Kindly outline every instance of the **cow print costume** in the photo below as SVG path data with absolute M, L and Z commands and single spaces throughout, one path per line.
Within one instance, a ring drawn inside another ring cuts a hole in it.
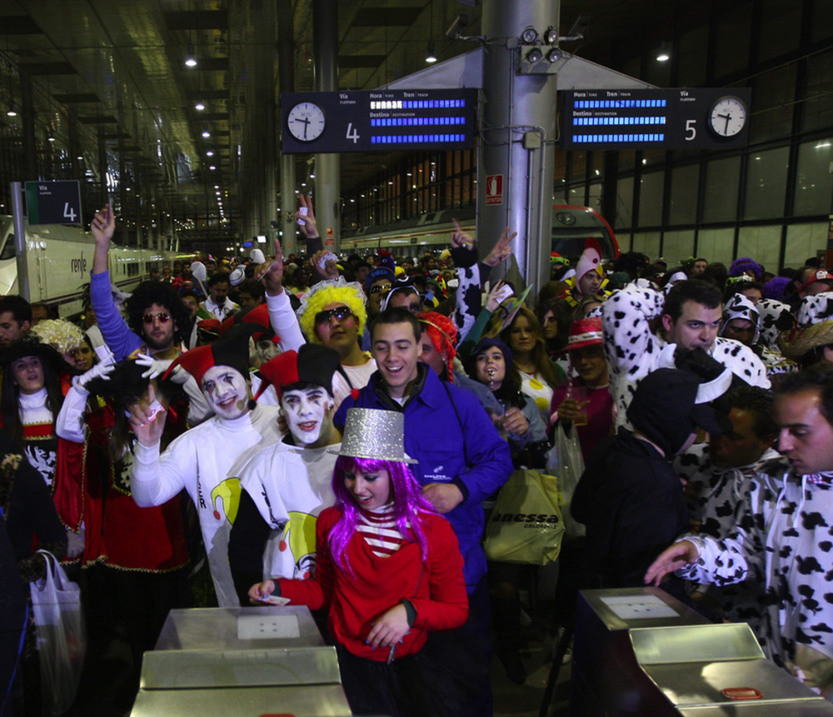
M 799 328 L 806 328 L 821 321 L 833 318 L 833 292 L 820 292 L 822 293 L 804 297 L 799 306 L 797 313 L 797 324 Z
M 627 426 L 626 411 L 638 384 L 649 373 L 661 367 L 673 367 L 673 346 L 651 332 L 650 321 L 661 316 L 665 297 L 663 293 L 653 288 L 630 284 L 623 289 L 615 292 L 602 306 L 605 346 L 610 374 L 611 393 L 614 397 L 618 411 L 617 426 Z M 717 337 L 711 352 L 711 356 L 749 384 L 769 389 L 770 385 L 763 362 L 749 348 L 734 340 Z
M 751 482 L 763 465 L 775 466 L 774 462 L 781 461 L 782 472 L 787 471 L 787 464 L 775 450 L 767 449 L 756 463 L 745 466 L 726 468 L 713 466 L 709 457 L 708 444 L 702 443 L 694 446 L 674 460 L 674 468 L 677 474 L 687 481 L 686 493 L 690 520 L 695 532 L 718 539 L 731 533 L 744 509 L 745 501 Z M 728 620 L 748 622 L 756 633 L 764 611 L 763 594 L 758 584 L 749 581 L 734 585 L 728 585 L 718 588 L 714 586 L 696 586 L 697 599 L 704 599 Z
M 732 531 L 721 539 L 703 535 L 687 535 L 682 538 L 696 544 L 699 550 L 699 560 L 677 571 L 678 576 L 701 583 L 723 585 L 749 581 L 759 589 L 760 617 L 749 621 L 766 655 L 780 665 L 800 675 L 800 665 L 795 665 L 797 651 L 807 647 L 833 661 L 833 494 L 833 472 L 800 476 L 783 471 L 781 462 L 764 464 L 749 484 L 749 490 Z

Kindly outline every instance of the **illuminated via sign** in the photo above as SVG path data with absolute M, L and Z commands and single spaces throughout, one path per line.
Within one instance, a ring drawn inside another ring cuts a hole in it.
M 649 148 L 672 149 L 730 148 L 743 146 L 748 142 L 751 90 L 747 88 L 698 88 L 692 89 L 620 90 L 563 91 L 563 136 L 562 145 L 564 149 L 640 149 Z
M 316 153 L 422 149 L 460 149 L 474 147 L 477 90 L 457 89 L 453 90 L 391 90 L 306 93 L 282 93 L 281 98 L 282 135 L 281 150 L 285 153 Z

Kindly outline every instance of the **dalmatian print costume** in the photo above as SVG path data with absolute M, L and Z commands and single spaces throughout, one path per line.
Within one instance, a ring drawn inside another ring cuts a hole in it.
M 751 299 L 741 294 L 735 294 L 724 305 L 723 323 L 719 332 L 722 337 L 728 324 L 732 319 L 743 319 L 749 321 L 755 325 L 755 333 L 752 340 L 752 351 L 760 357 L 766 368 L 767 376 L 771 377 L 775 375 L 798 370 L 797 364 L 784 356 L 777 350 L 767 347 L 760 342 L 761 328 L 761 314 Z
M 781 332 L 791 330 L 796 324 L 789 305 L 774 299 L 765 299 L 759 301 L 757 307 L 761 320 L 759 325 L 760 333 L 759 344 L 771 349 L 777 348 Z
M 749 489 L 732 531 L 721 539 L 703 535 L 687 535 L 682 538 L 696 544 L 699 550 L 699 560 L 677 571 L 678 576 L 701 583 L 723 586 L 749 580 L 758 588 L 760 617 L 749 621 L 766 655 L 778 664 L 800 675 L 795 665 L 797 653 L 808 647 L 833 661 L 833 595 L 830 587 L 833 568 L 833 472 L 799 476 L 782 470 L 780 463 L 763 465 L 749 484 Z
M 663 293 L 651 287 L 630 284 L 623 289 L 615 292 L 602 306 L 605 346 L 610 374 L 611 390 L 617 405 L 617 426 L 630 426 L 625 415 L 638 383 L 649 373 L 661 367 L 673 367 L 675 346 L 652 333 L 649 322 L 661 315 L 665 297 Z M 734 340 L 717 337 L 711 352 L 713 358 L 751 385 L 769 389 L 770 385 L 763 362 L 749 348 Z
M 806 328 L 821 321 L 833 318 L 833 292 L 823 292 L 818 294 L 807 296 L 801 301 L 797 313 L 797 324 L 799 328 Z

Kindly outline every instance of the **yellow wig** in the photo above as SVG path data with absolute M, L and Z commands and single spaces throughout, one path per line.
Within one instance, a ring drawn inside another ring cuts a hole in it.
M 358 321 L 358 336 L 363 334 L 367 317 L 364 299 L 364 294 L 358 282 L 346 282 L 342 280 L 334 282 L 321 282 L 315 285 L 305 296 L 301 306 L 297 312 L 301 329 L 309 341 L 313 343 L 322 344 L 315 331 L 315 315 L 327 306 L 336 303 L 347 305 Z

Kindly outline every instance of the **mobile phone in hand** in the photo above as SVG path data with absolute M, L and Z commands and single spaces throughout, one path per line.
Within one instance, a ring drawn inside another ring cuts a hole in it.
M 305 206 L 301 206 L 298 211 L 301 216 L 308 216 L 308 208 Z M 299 226 L 305 226 L 306 222 L 300 217 L 296 220 Z

